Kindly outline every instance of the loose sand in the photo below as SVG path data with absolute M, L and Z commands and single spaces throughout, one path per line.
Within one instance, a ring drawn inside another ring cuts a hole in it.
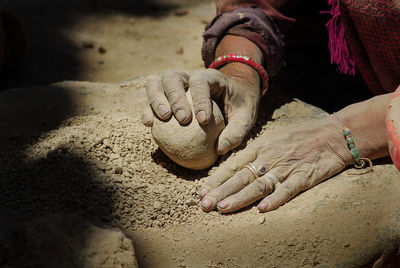
M 83 82 L 64 82 L 42 87 L 9 90 L 0 95 L 2 111 L 0 122 L 0 143 L 3 149 L 0 153 L 1 168 L 0 173 L 0 210 L 5 213 L 21 215 L 28 219 L 52 212 L 74 213 L 98 225 L 108 225 L 119 228 L 134 241 L 139 264 L 143 267 L 251 267 L 337 265 L 356 266 L 375 260 L 387 245 L 398 237 L 400 216 L 398 194 L 400 190 L 400 177 L 393 165 L 383 164 L 376 166 L 374 172 L 359 177 L 348 175 L 346 171 L 302 194 L 278 210 L 265 214 L 259 214 L 253 206 L 231 215 L 221 215 L 216 212 L 204 213 L 199 209 L 197 192 L 202 177 L 213 171 L 193 171 L 178 166 L 168 159 L 157 147 L 151 138 L 150 129 L 139 123 L 140 109 L 145 97 L 144 85 L 147 78 L 143 77 L 118 85 Z M 250 135 L 249 142 L 260 133 L 278 127 L 325 116 L 326 112 L 298 100 L 275 96 L 271 93 L 262 103 L 265 108 Z

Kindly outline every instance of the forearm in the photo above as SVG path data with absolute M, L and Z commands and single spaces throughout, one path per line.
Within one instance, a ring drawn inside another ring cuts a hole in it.
M 380 95 L 363 102 L 353 104 L 337 112 L 338 115 L 344 125 L 349 128 L 354 139 L 356 147 L 359 153 L 360 157 L 365 157 L 370 159 L 374 159 L 384 157 L 389 154 L 388 147 L 388 140 L 386 132 L 385 121 L 386 111 L 392 97 L 392 93 Z M 346 162 L 351 161 L 350 153 L 348 154 Z
M 252 42 L 243 37 L 231 35 L 225 35 L 219 44 L 216 50 L 216 58 L 223 55 L 230 54 L 238 54 L 250 57 L 259 63 L 263 65 L 263 54 L 261 50 Z M 249 90 L 255 90 L 259 91 L 261 82 L 258 73 L 251 67 L 245 64 L 241 63 L 229 63 L 218 70 L 227 77 L 241 84 L 246 86 Z
M 202 48 L 202 58 L 207 68 L 215 58 L 216 54 L 221 54 L 217 51 L 217 45 L 222 52 L 226 46 L 219 43 L 223 40 L 236 50 L 241 50 L 241 46 L 237 45 L 235 47 L 234 43 L 244 44 L 244 55 L 254 54 L 252 50 L 260 50 L 262 54 L 263 65 L 271 79 L 284 65 L 284 47 L 283 36 L 279 29 L 278 22 L 290 22 L 294 19 L 287 18 L 281 14 L 271 6 L 260 6 L 262 3 L 267 4 L 267 2 L 261 1 L 225 1 L 221 8 L 217 8 L 217 17 L 206 27 L 206 31 L 203 34 L 204 40 Z M 248 40 L 239 41 L 233 37 L 228 36 L 242 37 Z M 250 5 L 254 2 L 261 4 L 259 5 Z M 226 41 L 226 39 L 235 40 L 231 42 Z M 245 43 L 250 40 L 249 46 Z

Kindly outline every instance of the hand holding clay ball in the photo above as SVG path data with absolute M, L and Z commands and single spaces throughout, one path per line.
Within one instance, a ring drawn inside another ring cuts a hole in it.
M 147 81 L 146 90 L 149 105 L 144 105 L 142 112 L 142 121 L 145 126 L 153 126 L 153 135 L 160 148 L 174 161 L 186 167 L 198 169 L 207 167 L 217 160 L 217 155 L 211 157 L 216 151 L 218 155 L 223 155 L 240 145 L 247 134 L 253 126 L 256 120 L 260 93 L 260 82 L 257 74 L 243 76 L 239 78 L 226 75 L 217 70 L 208 68 L 204 70 L 187 71 L 166 71 Z M 222 116 L 217 105 L 210 100 L 218 99 L 221 108 L 224 112 Z M 196 162 L 202 164 L 187 164 Z M 213 140 L 217 140 L 215 146 Z
M 216 149 L 216 143 L 219 135 L 225 127 L 224 118 L 217 104 L 212 100 L 212 105 L 213 115 L 209 123 L 205 125 L 200 125 L 194 116 L 187 125 L 181 125 L 173 115 L 168 121 L 163 121 L 155 117 L 152 128 L 152 134 L 155 141 L 163 152 L 172 160 L 178 164 L 184 167 L 198 170 L 207 168 L 213 165 L 217 161 L 218 157 Z M 191 108 L 194 114 L 190 89 L 185 93 Z

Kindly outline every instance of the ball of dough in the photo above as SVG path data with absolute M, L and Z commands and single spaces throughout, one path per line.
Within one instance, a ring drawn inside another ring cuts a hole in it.
M 210 122 L 206 125 L 201 125 L 198 123 L 194 114 L 190 90 L 188 90 L 186 94 L 187 98 L 192 109 L 192 121 L 187 125 L 180 125 L 173 115 L 168 121 L 162 121 L 155 117 L 152 129 L 152 134 L 155 141 L 163 152 L 172 160 L 178 164 L 186 168 L 199 170 L 207 168 L 213 165 L 219 157 L 216 151 L 216 142 L 219 135 L 225 127 L 224 118 L 217 104 L 213 100 L 212 103 L 213 114 Z

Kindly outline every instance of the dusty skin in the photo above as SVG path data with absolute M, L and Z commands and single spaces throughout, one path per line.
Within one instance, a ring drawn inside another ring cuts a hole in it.
M 216 150 L 216 143 L 218 136 L 224 128 L 225 126 L 224 118 L 217 104 L 213 100 L 213 116 L 210 122 L 206 126 L 201 126 L 194 117 L 188 125 L 180 125 L 173 115 L 168 121 L 161 121 L 156 116 L 151 130 L 153 138 L 162 151 L 172 160 L 178 164 L 184 167 L 197 170 L 209 168 L 211 166 L 217 161 L 218 157 Z M 192 113 L 194 113 L 190 89 L 186 93 L 187 98 L 192 109 Z

